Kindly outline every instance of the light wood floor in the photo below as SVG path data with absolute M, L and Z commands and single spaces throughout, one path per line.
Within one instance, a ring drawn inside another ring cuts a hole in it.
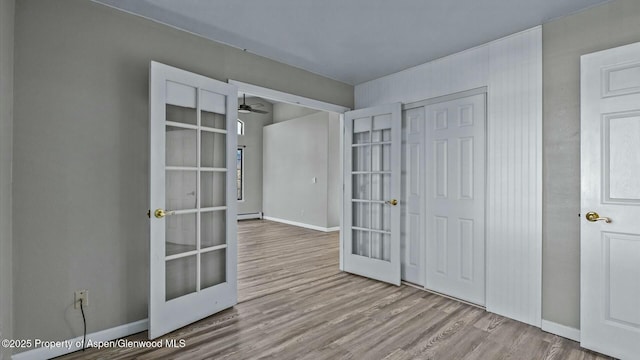
M 260 358 L 283 359 L 518 359 L 609 359 L 581 349 L 578 343 L 543 332 L 539 329 L 451 300 L 407 286 L 396 287 L 361 277 L 338 272 L 338 233 L 324 233 L 266 221 L 255 220 L 239 222 L 239 305 L 172 333 L 163 338 L 186 339 L 186 347 L 182 349 L 92 349 L 68 355 L 64 359 L 252 359 Z M 146 340 L 145 332 L 127 338 L 131 340 Z

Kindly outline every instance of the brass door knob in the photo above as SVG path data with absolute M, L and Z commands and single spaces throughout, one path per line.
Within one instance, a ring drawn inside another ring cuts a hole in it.
M 165 217 L 165 216 L 174 215 L 175 213 L 175 211 L 159 209 L 156 209 L 154 213 L 154 216 L 159 219 Z
M 597 213 L 592 211 L 590 212 L 588 212 L 585 216 L 586 220 L 590 222 L 604 221 L 606 223 L 611 223 L 612 221 L 610 218 L 606 217 L 599 217 L 601 216 Z
M 386 201 L 385 200 L 385 204 L 390 204 L 388 205 L 396 206 L 398 204 L 398 200 L 394 199 Z

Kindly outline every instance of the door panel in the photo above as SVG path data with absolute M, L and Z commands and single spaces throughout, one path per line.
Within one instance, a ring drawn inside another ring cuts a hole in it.
M 468 97 L 431 105 L 425 106 L 426 128 L 426 158 L 427 170 L 426 199 L 427 204 L 426 217 L 427 260 L 426 269 L 426 288 L 481 305 L 485 304 L 485 240 L 484 236 L 485 188 L 485 94 Z
M 622 359 L 636 359 L 640 351 L 640 228 L 640 148 L 640 43 L 582 56 L 581 72 L 581 250 L 581 346 Z
M 424 285 L 424 200 L 425 164 L 424 157 L 425 115 L 423 106 L 405 111 L 403 115 L 403 137 L 402 150 L 403 154 L 402 173 L 402 201 L 401 205 L 402 217 L 401 251 L 402 257 L 402 279 L 415 284 Z
M 237 102 L 237 92 L 234 86 L 152 61 L 150 72 L 150 278 L 149 305 L 149 335 L 152 339 L 234 305 L 237 301 L 236 266 L 236 216 L 235 161 L 236 136 L 234 131 L 227 133 L 226 129 L 235 129 Z
M 397 204 L 400 197 L 400 157 L 401 133 L 400 104 L 391 104 L 374 108 L 357 110 L 345 114 L 344 174 L 345 198 L 344 210 L 346 231 L 344 233 L 343 252 L 344 266 L 345 271 L 400 285 L 400 208 Z

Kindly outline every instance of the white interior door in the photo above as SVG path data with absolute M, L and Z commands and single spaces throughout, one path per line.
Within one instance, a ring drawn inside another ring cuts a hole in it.
M 152 61 L 150 71 L 150 249 L 149 336 L 152 339 L 237 304 L 237 266 L 236 181 L 235 177 L 236 153 L 237 90 L 235 86 Z
M 401 103 L 396 103 L 372 108 L 362 109 L 345 113 L 344 160 L 344 206 L 343 259 L 345 271 L 398 285 L 400 284 L 400 206 L 398 206 L 400 197 L 401 163 Z
M 411 283 L 424 286 L 425 271 L 424 267 L 425 259 L 425 197 L 425 154 L 424 150 L 425 134 L 425 109 L 423 106 L 403 111 L 402 132 L 402 201 L 400 205 L 402 213 L 401 248 L 401 259 L 402 279 Z
M 640 43 L 582 56 L 581 71 L 581 294 L 581 346 L 622 359 L 638 359 L 640 355 Z
M 426 160 L 427 164 L 426 219 L 427 260 L 426 288 L 481 305 L 485 305 L 485 152 L 486 115 L 485 94 L 472 96 L 425 106 L 426 128 Z

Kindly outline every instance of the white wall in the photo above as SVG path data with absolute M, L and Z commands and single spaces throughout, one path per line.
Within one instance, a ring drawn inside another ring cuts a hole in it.
M 339 125 L 336 126 L 336 116 L 330 117 L 328 112 L 316 112 L 302 117 L 266 126 L 263 131 L 264 164 L 263 177 L 263 205 L 265 218 L 274 218 L 309 225 L 325 229 L 338 226 L 339 207 L 328 194 L 338 194 L 340 184 L 339 171 L 339 146 L 336 152 L 334 147 L 329 151 L 329 145 L 339 143 Z M 316 177 L 316 184 L 311 180 Z
M 250 214 L 262 212 L 263 190 L 262 180 L 263 178 L 263 126 L 273 123 L 273 105 L 263 99 L 254 97 L 250 97 L 246 99 L 247 104 L 261 103 L 265 106 L 257 108 L 268 112 L 268 114 L 251 113 L 247 114 L 241 113 L 238 114 L 239 119 L 245 122 L 245 135 L 238 135 L 238 146 L 244 146 L 244 190 L 245 199 L 238 203 L 238 214 Z
M 12 158 L 13 136 L 13 79 L 14 29 L 14 14 L 15 0 L 1 0 L 0 5 L 0 339 L 13 338 L 13 309 L 12 300 L 13 296 L 12 279 L 12 189 Z M 0 359 L 9 358 L 11 352 L 8 348 L 0 347 Z
M 540 327 L 541 301 L 541 267 L 542 131 L 542 75 L 541 26 L 520 33 L 394 74 L 355 86 L 356 109 L 392 102 L 408 103 L 481 87 L 488 87 L 488 122 L 487 137 L 488 143 L 487 192 L 487 302 L 487 310 Z

